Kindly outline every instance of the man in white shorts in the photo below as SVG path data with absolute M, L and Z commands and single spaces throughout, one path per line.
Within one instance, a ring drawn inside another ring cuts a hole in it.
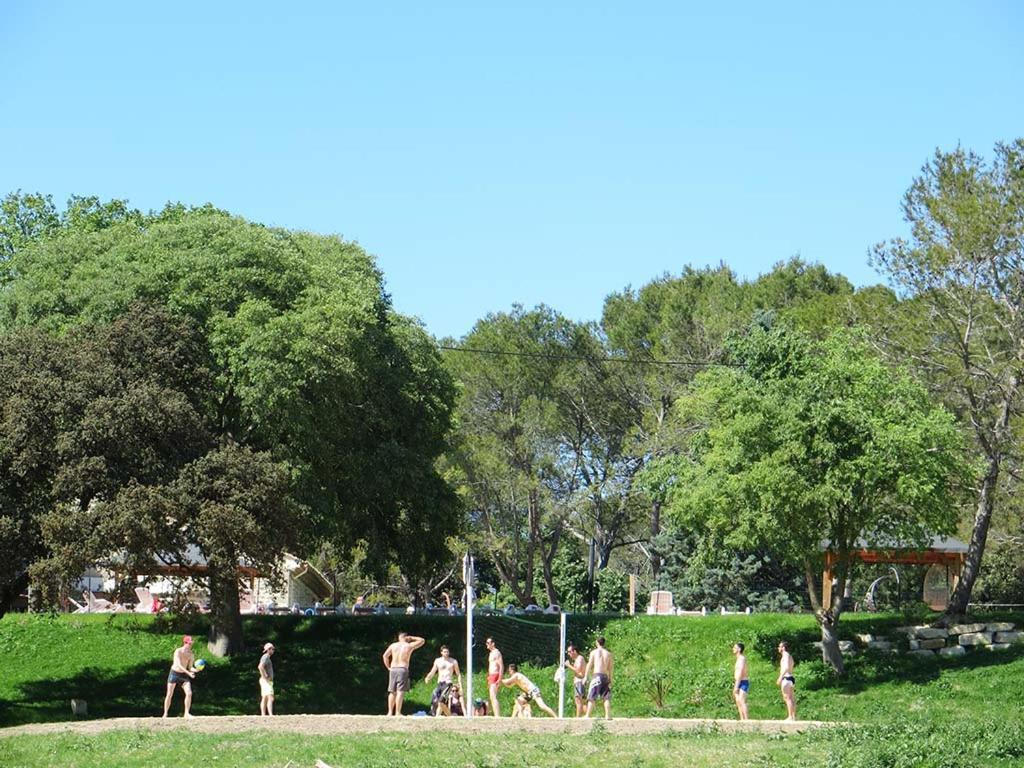
M 274 673 L 272 659 L 275 649 L 273 643 L 267 642 L 263 647 L 263 653 L 258 664 L 260 695 L 260 710 L 261 716 L 273 716 L 274 696 Z
M 535 703 L 542 710 L 552 717 L 557 717 L 556 713 L 544 702 L 539 688 L 523 674 L 519 672 L 516 664 L 508 664 L 509 677 L 501 681 L 505 687 L 517 687 L 523 692 L 519 698 L 520 709 L 524 709 Z

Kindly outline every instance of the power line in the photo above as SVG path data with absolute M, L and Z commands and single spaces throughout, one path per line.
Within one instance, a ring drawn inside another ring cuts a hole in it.
M 729 364 L 707 361 L 697 361 L 642 359 L 626 357 L 598 356 L 589 356 L 491 349 L 438 345 L 441 350 L 484 355 L 516 357 L 561 361 L 579 361 L 601 363 L 614 363 L 638 365 L 657 365 L 679 367 L 707 367 L 720 366 Z

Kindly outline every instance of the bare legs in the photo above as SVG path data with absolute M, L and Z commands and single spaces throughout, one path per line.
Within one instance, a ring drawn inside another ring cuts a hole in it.
M 192 688 L 190 682 L 181 683 L 184 694 L 184 718 L 192 718 L 190 711 L 192 699 Z M 171 705 L 176 684 L 174 683 L 168 683 L 164 704 L 163 718 L 167 718 L 169 714 L 169 710 Z

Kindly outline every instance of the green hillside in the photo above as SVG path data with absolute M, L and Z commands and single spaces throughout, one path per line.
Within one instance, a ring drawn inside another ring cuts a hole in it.
M 9 615 L 0 622 L 0 725 L 71 719 L 69 699 L 87 699 L 90 717 L 142 716 L 159 714 L 170 657 L 183 631 L 197 635 L 196 652 L 211 662 L 197 680 L 194 709 L 200 715 L 257 713 L 256 664 L 263 641 L 275 642 L 279 713 L 379 713 L 384 711 L 386 676 L 380 656 L 399 628 L 424 636 L 429 643 L 413 657 L 414 688 L 406 699 L 406 714 L 428 707 L 431 687 L 422 681 L 441 643 L 450 645 L 457 658 L 465 660 L 464 621 L 446 617 L 248 617 L 245 629 L 253 653 L 228 660 L 211 658 L 206 652 L 204 621 L 177 622 L 160 617 L 127 615 L 59 616 Z M 614 710 L 616 716 L 731 718 L 732 642 L 746 642 L 751 674 L 750 711 L 754 719 L 780 718 L 783 712 L 775 682 L 775 648 L 780 638 L 791 641 L 796 657 L 800 719 L 885 723 L 905 714 L 937 724 L 998 708 L 1021 716 L 1021 696 L 1008 696 L 1007 680 L 1024 679 L 1024 644 L 999 652 L 975 652 L 959 659 L 919 660 L 900 655 L 868 653 L 851 658 L 846 677 L 838 681 L 828 674 L 811 644 L 818 636 L 810 615 L 769 615 L 710 617 L 570 618 L 569 639 L 589 648 L 596 633 L 604 634 L 617 659 Z M 486 634 L 494 635 L 508 662 L 519 661 L 550 702 L 558 701 L 553 664 L 539 668 L 536 657 L 552 660 L 557 648 L 557 627 L 493 617 L 479 621 L 475 650 L 478 670 Z M 861 614 L 844 617 L 843 632 L 886 634 L 907 620 L 902 617 Z M 485 692 L 484 674 L 477 672 L 474 684 L 477 696 Z M 1024 623 L 1023 616 L 1003 616 L 1009 620 Z

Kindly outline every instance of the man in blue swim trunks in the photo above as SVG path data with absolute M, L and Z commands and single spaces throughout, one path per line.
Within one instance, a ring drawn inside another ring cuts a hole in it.
M 743 643 L 738 642 L 733 645 L 732 651 L 736 658 L 734 669 L 734 680 L 733 693 L 740 720 L 748 720 L 747 696 L 749 691 L 749 683 L 747 667 L 747 660 L 744 654 L 745 647 Z

